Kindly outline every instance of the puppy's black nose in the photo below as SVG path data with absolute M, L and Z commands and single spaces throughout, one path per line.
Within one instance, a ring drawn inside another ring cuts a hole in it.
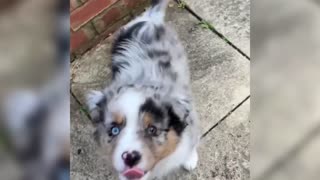
M 132 167 L 138 164 L 141 158 L 141 154 L 139 152 L 135 151 L 133 151 L 130 153 L 127 151 L 122 154 L 122 158 L 127 166 Z

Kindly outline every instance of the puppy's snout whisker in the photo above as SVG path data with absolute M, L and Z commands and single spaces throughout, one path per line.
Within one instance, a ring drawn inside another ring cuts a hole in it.
M 141 154 L 139 152 L 135 151 L 133 151 L 130 153 L 127 151 L 122 154 L 122 158 L 127 166 L 132 167 L 138 164 L 141 159 Z

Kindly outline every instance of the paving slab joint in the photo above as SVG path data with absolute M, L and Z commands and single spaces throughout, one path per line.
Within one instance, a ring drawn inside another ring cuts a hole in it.
M 197 24 L 200 26 L 205 29 L 208 29 L 215 33 L 217 36 L 223 40 L 229 45 L 237 51 L 248 60 L 250 61 L 250 57 L 246 54 L 239 48 L 235 45 L 229 40 L 221 33 L 215 29 L 213 25 L 200 16 L 190 8 L 186 2 L 182 0 L 174 0 L 178 5 L 178 7 L 186 10 L 198 20 L 201 21 Z
M 207 131 L 202 135 L 201 139 L 203 138 L 215 128 L 220 124 L 226 119 L 235 111 L 250 98 L 250 95 L 249 95 L 236 106 L 232 109 L 224 116 L 215 124 Z
M 90 116 L 88 111 L 85 105 L 84 106 L 72 91 L 71 89 L 70 92 L 71 96 L 75 99 L 76 103 L 80 106 L 80 109 L 79 110 L 84 114 L 85 114 L 86 117 L 92 122 L 91 116 Z

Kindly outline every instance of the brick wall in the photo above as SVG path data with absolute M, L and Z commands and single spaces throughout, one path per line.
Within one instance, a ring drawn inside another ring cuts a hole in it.
M 71 44 L 72 57 L 83 54 L 87 50 L 92 47 L 96 44 L 101 40 L 107 37 L 115 31 L 120 27 L 131 19 L 136 15 L 141 13 L 148 4 L 150 0 L 70 0 L 70 10 Z

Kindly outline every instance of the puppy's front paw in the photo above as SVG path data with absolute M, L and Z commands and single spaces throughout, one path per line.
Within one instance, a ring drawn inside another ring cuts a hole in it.
M 188 159 L 183 165 L 183 168 L 187 170 L 188 171 L 194 170 L 196 168 L 198 161 L 198 154 L 196 150 L 193 150 L 192 154 L 191 155 Z

